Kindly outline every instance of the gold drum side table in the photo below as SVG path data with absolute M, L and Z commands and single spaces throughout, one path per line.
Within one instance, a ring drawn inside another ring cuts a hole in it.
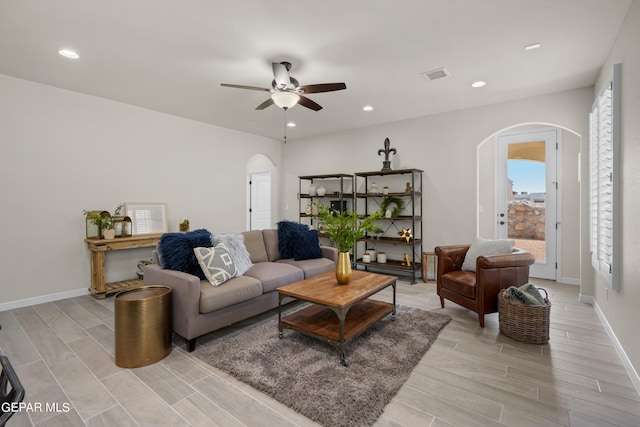
M 128 290 L 117 293 L 114 298 L 115 314 L 115 362 L 117 366 L 125 368 L 135 368 L 150 365 L 165 358 L 171 351 L 171 288 L 167 286 L 145 286 Z

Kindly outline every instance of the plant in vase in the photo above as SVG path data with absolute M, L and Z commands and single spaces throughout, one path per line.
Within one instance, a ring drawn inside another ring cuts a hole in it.
M 323 231 L 335 244 L 339 252 L 339 258 L 336 267 L 336 278 L 340 284 L 348 284 L 351 274 L 351 265 L 349 252 L 354 246 L 358 239 L 362 238 L 367 232 L 373 232 L 378 228 L 375 221 L 382 218 L 382 214 L 379 210 L 363 219 L 357 212 L 338 211 L 332 210 L 327 205 L 316 204 L 318 210 L 316 217 L 323 223 Z
M 147 265 L 153 264 L 151 259 L 145 260 L 147 259 L 144 260 L 140 260 L 137 265 L 138 269 L 137 275 L 139 279 L 143 279 L 144 275 L 144 267 Z
M 376 229 L 372 231 L 372 232 L 376 239 L 380 239 L 380 237 L 384 234 L 384 230 L 382 228 L 378 227 L 376 227 Z M 380 211 L 379 212 L 382 216 L 382 211 Z
M 104 239 L 115 239 L 115 233 L 114 226 L 117 217 L 119 217 L 124 204 L 119 204 L 113 214 L 113 215 L 108 214 L 103 215 L 98 211 L 83 211 L 83 214 L 95 225 L 99 228 L 101 234 Z
M 404 202 L 401 198 L 388 196 L 383 199 L 383 200 L 380 206 L 380 210 L 383 216 L 387 218 L 397 218 L 402 212 L 404 208 Z M 394 205 L 393 211 L 391 208 L 391 205 Z

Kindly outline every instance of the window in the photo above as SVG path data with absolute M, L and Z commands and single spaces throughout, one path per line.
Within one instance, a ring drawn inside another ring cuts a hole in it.
M 620 206 L 620 74 L 621 65 L 616 63 L 610 76 L 604 83 L 593 104 L 589 119 L 590 125 L 590 246 L 592 265 L 604 278 L 607 284 L 614 289 L 619 289 L 620 257 L 620 236 L 619 229 L 621 225 L 619 218 Z
M 166 233 L 168 230 L 167 223 L 166 204 L 162 203 L 131 203 L 127 202 L 125 205 L 125 209 L 126 215 L 130 217 L 132 221 L 132 234 L 136 235 L 154 233 Z

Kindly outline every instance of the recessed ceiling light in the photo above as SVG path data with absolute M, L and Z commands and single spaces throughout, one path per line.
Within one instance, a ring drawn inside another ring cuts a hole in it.
M 363 111 L 370 111 L 374 110 L 374 107 L 373 107 L 369 105 L 362 107 Z
M 292 122 L 288 122 L 287 125 L 289 127 L 296 127 L 296 123 Z
M 539 43 L 535 43 L 533 44 L 527 45 L 524 47 L 525 51 L 533 50 L 539 48 L 540 48 L 541 44 Z
M 68 49 L 60 49 L 58 53 L 63 56 L 70 59 L 77 59 L 80 57 L 79 56 L 75 51 Z
M 486 82 L 482 81 L 477 81 L 473 83 L 470 85 L 474 88 L 478 88 L 482 87 L 486 85 Z

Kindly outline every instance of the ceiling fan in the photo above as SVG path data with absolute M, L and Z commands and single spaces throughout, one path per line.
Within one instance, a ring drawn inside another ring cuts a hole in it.
M 271 84 L 272 88 L 263 88 L 259 87 L 242 85 L 221 83 L 221 86 L 236 88 L 262 91 L 271 92 L 271 97 L 255 108 L 258 110 L 262 110 L 275 103 L 279 107 L 286 110 L 298 104 L 315 111 L 320 111 L 323 107 L 305 96 L 306 94 L 328 92 L 346 89 L 346 83 L 329 83 L 300 86 L 298 81 L 288 74 L 292 64 L 288 62 L 272 63 L 274 79 Z

